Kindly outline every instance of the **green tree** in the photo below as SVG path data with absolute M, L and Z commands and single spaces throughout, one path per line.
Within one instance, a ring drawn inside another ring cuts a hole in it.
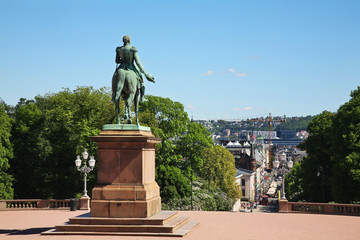
M 314 201 L 322 201 L 323 197 L 325 202 L 333 200 L 346 203 L 360 201 L 360 189 L 359 191 L 360 178 L 360 87 L 356 88 L 358 89 L 351 92 L 351 99 L 339 108 L 336 114 L 324 111 L 323 113 L 315 117 L 309 124 L 308 129 L 310 136 L 301 147 L 307 151 L 308 155 L 304 160 L 301 165 L 303 177 L 302 181 L 303 185 L 304 196 L 307 200 Z
M 140 114 L 139 119 L 143 121 L 142 123 L 151 127 L 153 132 L 156 137 L 160 137 L 166 139 L 173 138 L 182 134 L 187 131 L 187 125 L 190 121 L 187 114 L 184 110 L 184 107 L 181 103 L 172 101 L 171 99 L 147 95 L 146 100 L 139 105 L 139 112 Z
M 233 200 L 234 200 L 240 196 L 239 188 L 235 182 L 235 177 L 236 173 L 235 162 L 233 155 L 226 149 L 221 146 L 213 146 L 215 147 L 204 149 L 203 152 L 203 156 L 204 162 L 201 173 L 201 177 L 208 181 L 209 185 L 216 187 L 218 187 L 225 193 Z
M 183 173 L 180 168 L 174 166 L 162 164 L 156 167 L 157 182 L 160 186 L 162 201 L 165 202 L 169 202 L 173 199 L 180 199 L 190 195 L 190 181 Z
M 300 163 L 295 162 L 292 169 L 291 168 L 291 172 L 286 175 L 285 184 L 285 186 L 286 196 L 289 201 L 296 201 L 303 200 L 304 198 L 304 192 L 303 188 L 304 188 L 302 167 Z
M 186 176 L 186 172 L 181 169 L 184 163 L 182 155 L 177 150 L 175 139 L 176 139 L 187 131 L 188 124 L 190 122 L 182 104 L 178 102 L 173 101 L 168 98 L 164 98 L 155 96 L 147 95 L 146 100 L 139 105 L 139 115 L 140 123 L 150 127 L 154 135 L 162 138 L 162 142 L 156 145 L 156 180 L 160 187 L 160 193 L 163 201 L 166 202 L 176 198 L 182 198 L 190 195 L 190 181 Z
M 0 104 L 0 199 L 13 199 L 13 191 L 12 184 L 13 178 L 8 171 L 10 166 L 9 159 L 13 157 L 13 150 L 12 145 L 10 141 L 10 133 L 12 124 L 10 119 L 5 112 L 3 105 L 4 104 Z
M 197 123 L 191 122 L 193 123 L 188 124 L 188 131 L 180 137 L 176 142 L 177 152 L 183 156 L 186 160 L 181 167 L 185 170 L 189 170 L 194 171 L 199 174 L 201 170 L 203 163 L 202 155 L 205 148 L 211 148 L 214 144 L 213 140 L 211 139 L 210 134 L 203 125 Z
M 161 143 L 157 144 L 156 149 L 156 180 L 160 187 L 160 193 L 162 198 L 164 202 L 170 201 L 171 199 L 178 198 L 182 198 L 190 195 L 190 180 L 186 176 L 184 171 L 180 169 L 181 164 L 183 163 L 183 159 L 182 155 L 176 153 L 175 146 L 171 140 L 166 140 Z
M 336 201 L 341 202 L 360 201 L 360 153 L 360 86 L 357 89 L 351 92 L 351 99 L 346 103 L 340 107 L 333 121 L 333 150 L 332 154 L 333 172 L 333 178 L 331 179 L 332 191 L 333 196 Z
M 304 158 L 301 165 L 303 177 L 302 181 L 303 197 L 309 201 L 322 202 L 323 200 L 323 188 L 325 188 L 325 192 L 324 201 L 330 201 L 332 197 L 330 193 L 331 184 L 328 183 L 332 175 L 332 163 L 331 159 L 332 153 L 332 131 L 334 114 L 328 111 L 324 111 L 313 119 L 309 124 L 307 129 L 310 135 L 309 137 L 300 147 L 307 151 L 307 157 Z M 325 175 L 323 176 L 316 176 L 318 172 Z M 324 177 L 324 185 L 323 187 L 323 177 Z
M 74 161 L 77 155 L 87 148 L 89 153 L 96 156 L 97 147 L 96 144 L 90 141 L 89 137 L 98 135 L 101 130 L 102 125 L 112 122 L 114 118 L 113 104 L 111 102 L 111 95 L 109 91 L 105 89 L 94 90 L 92 87 L 78 87 L 74 90 L 65 89 L 57 93 L 51 93 L 35 97 L 34 103 L 21 99 L 18 105 L 15 109 L 15 120 L 14 135 L 12 139 L 16 147 L 13 161 L 19 164 L 12 170 L 16 176 L 17 189 L 15 189 L 18 196 L 23 196 L 47 198 L 69 198 L 82 191 L 83 179 L 81 175 L 76 169 L 74 165 Z M 89 190 L 96 183 L 96 174 L 89 174 Z M 25 175 L 24 171 L 33 171 Z
M 50 190 L 49 182 L 51 178 L 51 175 L 48 170 L 47 160 L 52 149 L 49 142 L 45 137 L 45 116 L 37 106 L 32 102 L 22 100 L 17 104 L 14 116 L 16 120 L 13 126 L 11 139 L 14 146 L 14 157 L 11 161 L 11 171 L 15 179 L 14 185 L 15 193 L 15 197 L 20 199 L 33 198 L 45 198 Z

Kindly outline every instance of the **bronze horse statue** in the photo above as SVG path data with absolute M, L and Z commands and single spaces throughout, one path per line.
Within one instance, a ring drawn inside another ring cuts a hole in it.
M 116 118 L 116 123 L 120 125 L 119 111 L 120 113 L 119 104 L 120 97 L 124 98 L 125 104 L 125 109 L 123 118 L 128 124 L 132 124 L 132 115 L 131 110 L 133 102 L 135 107 L 136 124 L 139 125 L 138 114 L 138 106 L 141 98 L 143 98 L 145 89 L 143 78 L 141 74 L 144 74 L 148 81 L 155 82 L 154 77 L 150 74 L 146 73 L 137 54 L 137 49 L 130 45 L 130 37 L 127 35 L 123 37 L 123 41 L 124 45 L 116 48 L 116 55 L 115 62 L 121 65 L 117 65 L 115 72 L 112 79 L 112 100 L 115 104 Z

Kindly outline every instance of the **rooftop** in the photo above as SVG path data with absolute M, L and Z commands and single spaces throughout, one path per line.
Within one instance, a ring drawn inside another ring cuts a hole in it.
M 98 240 L 105 240 L 109 239 L 118 240 L 126 239 L 135 240 L 168 240 L 172 239 L 197 240 L 201 239 L 212 240 L 253 239 L 251 240 L 294 239 L 359 239 L 358 227 L 360 226 L 360 217 L 352 216 L 288 213 L 267 213 L 255 212 L 251 213 L 231 212 L 214 212 L 196 211 L 180 212 L 180 215 L 188 216 L 192 220 L 200 221 L 199 225 L 183 238 L 175 237 L 150 237 L 108 236 L 48 236 L 40 235 L 40 233 L 54 227 L 56 225 L 64 224 L 69 218 L 84 214 L 88 211 L 48 210 L 28 210 L 26 211 L 0 211 L 0 239 L 13 240 L 19 240 L 23 239 L 30 240 L 34 239 L 43 240 L 71 240 L 75 239 Z

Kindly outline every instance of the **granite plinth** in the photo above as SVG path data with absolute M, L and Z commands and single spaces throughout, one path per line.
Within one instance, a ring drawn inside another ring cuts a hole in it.
M 161 142 L 161 138 L 155 138 L 150 131 L 136 130 L 131 130 L 112 129 L 108 130 L 104 130 L 97 136 L 90 139 L 98 144 L 98 174 L 97 183 L 92 192 L 91 211 L 91 217 L 104 217 L 119 218 L 124 217 L 128 218 L 151 217 L 161 211 L 161 202 L 159 186 L 155 181 L 155 144 Z

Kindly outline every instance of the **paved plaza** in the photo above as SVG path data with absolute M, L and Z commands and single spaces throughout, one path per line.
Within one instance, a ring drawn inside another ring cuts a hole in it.
M 135 240 L 165 240 L 172 239 L 197 240 L 201 239 L 212 240 L 232 240 L 251 239 L 258 240 L 285 239 L 289 240 L 302 239 L 309 239 L 313 240 L 320 239 L 360 239 L 359 235 L 360 217 L 331 215 L 281 213 L 247 212 L 212 212 L 198 211 L 180 212 L 180 215 L 189 216 L 190 220 L 195 220 L 200 221 L 199 225 L 183 238 L 175 237 L 156 237 L 102 236 L 48 236 L 40 235 L 41 232 L 65 223 L 69 217 L 74 217 L 88 212 L 86 211 L 48 210 L 30 210 L 26 211 L 0 211 L 0 239 L 11 240 L 29 240 L 33 239 L 40 240 L 65 240 L 80 239 L 93 240 L 97 239 L 102 240 L 109 239 L 120 240 L 124 239 Z

